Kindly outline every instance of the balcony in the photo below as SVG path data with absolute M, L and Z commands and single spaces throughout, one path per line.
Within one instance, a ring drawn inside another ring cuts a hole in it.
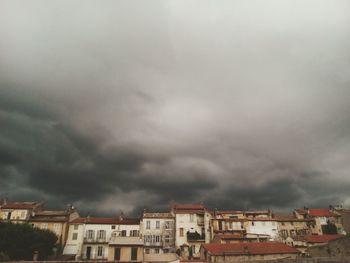
M 143 241 L 140 237 L 136 236 L 112 236 L 109 242 L 110 245 L 137 245 L 141 246 L 143 245 Z
M 205 241 L 205 234 L 203 233 L 201 234 L 196 231 L 197 232 L 189 232 L 188 230 L 187 235 L 187 241 L 191 242 L 192 240 L 192 242 L 199 241 L 197 242 L 204 241 Z
M 152 242 L 154 241 L 150 242 L 145 242 L 144 245 L 146 246 L 159 247 L 163 246 L 163 242 L 162 241 L 158 242 Z
M 84 243 L 107 243 L 107 241 L 106 237 L 84 237 Z

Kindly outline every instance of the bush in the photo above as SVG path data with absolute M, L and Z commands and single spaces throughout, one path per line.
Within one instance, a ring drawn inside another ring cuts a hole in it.
M 57 236 L 53 232 L 36 228 L 34 228 L 28 224 L 15 224 L 7 222 L 0 222 L 0 250 L 8 256 L 12 260 L 32 260 L 34 251 L 39 251 L 39 259 L 45 259 L 52 254 L 52 249 L 56 246 Z

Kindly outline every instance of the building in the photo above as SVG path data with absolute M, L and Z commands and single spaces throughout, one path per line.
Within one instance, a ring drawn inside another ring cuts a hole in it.
M 175 218 L 174 214 L 170 213 L 158 213 L 144 212 L 142 218 L 140 227 L 144 242 L 145 254 L 154 254 L 175 253 Z
M 111 261 L 134 262 L 144 262 L 144 246 L 142 238 L 139 236 L 131 236 L 113 235 L 109 243 L 108 248 L 108 260 Z
M 140 232 L 140 220 L 137 219 L 102 217 L 87 217 L 81 217 L 72 221 L 69 228 L 68 237 L 63 254 L 66 255 L 70 255 L 78 259 L 101 259 L 105 260 L 111 257 L 109 254 L 110 246 L 116 247 L 118 245 L 117 241 L 130 239 L 130 237 L 141 241 Z M 126 247 L 127 243 L 128 242 L 120 243 L 120 246 Z M 114 250 L 113 252 L 113 258 L 114 256 Z
M 327 257 L 327 258 L 331 257 L 344 258 L 349 258 L 350 256 L 350 237 L 346 236 L 341 236 L 339 237 L 326 240 L 318 240 L 323 242 L 322 243 L 318 243 L 314 245 L 307 248 L 306 252 L 309 256 L 314 257 Z
M 69 226 L 69 222 L 79 217 L 79 215 L 73 207 L 69 206 L 67 210 L 61 211 L 41 211 L 33 213 L 33 216 L 29 218 L 29 223 L 33 226 L 43 229 L 49 230 L 53 232 L 57 235 L 58 239 L 57 243 L 63 246 L 65 245 L 68 233 Z
M 326 208 L 316 209 L 302 208 L 304 209 L 298 209 L 294 210 L 294 214 L 296 218 L 303 219 L 310 218 L 314 219 L 315 223 L 311 228 L 312 234 L 320 235 L 329 234 L 344 234 L 346 233 L 343 228 L 341 221 L 341 215 L 333 209 Z
M 172 213 L 175 214 L 175 246 L 178 253 L 185 258 L 191 258 L 200 256 L 200 248 L 202 244 L 210 242 L 210 224 L 211 214 L 207 210 L 202 204 L 175 204 L 172 209 Z
M 11 202 L 7 203 L 6 200 L 0 207 L 0 219 L 5 221 L 9 221 L 15 223 L 28 223 L 29 219 L 37 212 L 42 210 L 43 206 L 43 202 Z
M 277 223 L 278 235 L 276 239 L 285 243 L 293 246 L 293 241 L 297 239 L 306 235 L 310 235 L 311 233 L 311 229 L 315 224 L 315 220 L 312 218 L 299 219 L 292 216 L 279 216 L 275 217 Z
M 276 240 L 278 235 L 278 229 L 277 220 L 273 218 L 265 217 L 252 217 L 247 220 L 246 232 L 247 234 L 262 235 L 267 235 L 270 237 L 269 240 Z
M 283 243 L 277 242 L 265 242 L 261 243 L 246 243 L 212 244 L 203 244 L 201 248 L 200 257 L 203 260 L 207 262 L 230 262 L 241 261 L 264 260 L 274 260 L 288 258 L 295 259 L 300 253 L 298 250 Z

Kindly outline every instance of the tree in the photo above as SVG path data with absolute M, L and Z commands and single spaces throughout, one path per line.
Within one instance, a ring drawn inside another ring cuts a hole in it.
M 56 244 L 57 237 L 52 231 L 35 228 L 28 224 L 15 224 L 8 222 L 0 222 L 0 250 L 3 254 L 8 256 L 12 260 L 31 260 L 35 251 L 38 251 L 39 255 L 39 259 L 45 259 L 52 254 L 52 251 Z

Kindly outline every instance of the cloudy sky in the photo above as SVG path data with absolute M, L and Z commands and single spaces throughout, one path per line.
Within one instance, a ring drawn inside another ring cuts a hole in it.
M 302 206 L 350 205 L 350 2 L 333 0 L 276 0 L 254 1 L 238 0 L 208 1 L 204 0 L 114 1 L 10 1 L 0 1 L 0 196 L 15 200 L 45 200 L 49 206 L 60 207 L 72 202 L 82 210 L 98 213 L 114 213 L 121 210 L 132 215 L 144 207 L 166 208 L 170 202 L 203 202 L 210 208 L 269 208 L 281 210 Z

